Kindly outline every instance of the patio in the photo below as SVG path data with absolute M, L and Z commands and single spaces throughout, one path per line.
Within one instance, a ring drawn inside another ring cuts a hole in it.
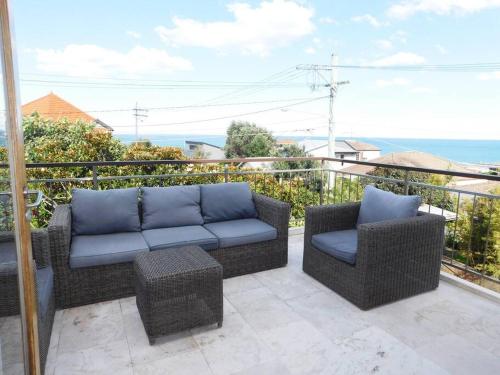
M 211 326 L 157 340 L 157 344 L 150 347 L 135 304 L 135 297 L 63 310 L 56 313 L 46 374 L 322 374 L 410 373 L 419 374 L 492 374 L 500 371 L 500 310 L 498 304 L 442 281 L 436 291 L 363 312 L 302 272 L 303 235 L 291 235 L 289 243 L 289 261 L 287 267 L 224 280 L 224 321 L 222 329 Z M 9 319 L 4 319 L 2 324 L 9 324 Z

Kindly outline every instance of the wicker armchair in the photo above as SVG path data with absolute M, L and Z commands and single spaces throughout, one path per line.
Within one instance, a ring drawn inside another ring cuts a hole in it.
M 54 268 L 56 303 L 57 307 L 66 308 L 134 295 L 134 271 L 132 262 L 76 268 L 70 268 L 70 252 L 72 231 L 71 226 L 72 221 L 70 205 L 58 205 L 55 210 L 48 226 L 52 263 Z M 226 278 L 286 266 L 288 258 L 288 227 L 291 205 L 253 192 L 253 198 L 259 219 L 263 221 L 277 229 L 277 239 L 231 247 L 221 248 L 207 251 L 223 266 L 223 276 Z
M 37 283 L 38 315 L 39 343 L 42 373 L 43 373 L 49 348 L 51 335 L 55 312 L 54 295 L 52 285 L 52 273 L 49 249 L 49 242 L 47 230 L 32 230 L 32 250 L 35 263 L 35 279 Z M 20 305 L 17 272 L 17 265 L 14 261 L 4 264 L 0 264 L 0 316 L 19 315 Z M 0 243 L 13 245 L 15 240 L 13 232 L 0 232 Z
M 357 225 L 358 244 L 355 264 L 351 265 L 319 250 L 312 245 L 312 235 L 339 230 L 355 229 L 361 203 L 347 203 L 347 204 L 306 207 L 304 246 L 303 271 L 308 274 L 360 308 L 364 310 L 437 288 L 439 281 L 441 258 L 444 245 L 444 217 L 437 215 L 419 213 L 417 217 Z

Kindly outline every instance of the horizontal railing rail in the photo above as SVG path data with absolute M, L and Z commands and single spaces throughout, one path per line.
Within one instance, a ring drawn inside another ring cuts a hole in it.
M 456 177 L 462 177 L 474 179 L 481 179 L 500 182 L 500 175 L 484 174 L 443 169 L 426 168 L 374 162 L 337 158 L 319 157 L 255 157 L 253 158 L 215 159 L 197 159 L 175 160 L 144 160 L 122 161 L 100 161 L 78 162 L 44 163 L 27 163 L 26 168 L 63 168 L 78 167 L 87 168 L 111 166 L 135 166 L 168 165 L 210 164 L 238 164 L 254 162 L 275 162 L 279 161 L 288 162 L 314 161 L 325 162 L 337 162 L 342 164 L 351 164 L 369 166 L 380 168 L 396 169 L 411 172 L 419 172 L 433 174 L 438 174 Z M 8 168 L 8 164 L 1 163 L 0 168 Z

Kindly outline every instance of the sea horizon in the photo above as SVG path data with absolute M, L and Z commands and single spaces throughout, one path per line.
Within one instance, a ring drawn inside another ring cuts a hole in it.
M 500 140 L 479 140 L 457 139 L 419 138 L 390 138 L 386 137 L 382 138 L 366 137 L 338 137 L 337 140 L 344 140 L 351 139 L 372 144 L 380 148 L 382 155 L 395 152 L 412 151 L 417 151 L 429 153 L 455 162 L 477 164 L 500 164 Z M 147 139 L 153 144 L 160 146 L 165 146 L 178 147 L 184 149 L 186 141 L 196 141 L 205 142 L 220 147 L 224 146 L 226 139 L 226 135 L 199 134 L 150 134 L 141 136 L 141 139 Z M 290 139 L 298 142 L 305 139 L 316 140 L 327 140 L 326 136 L 300 136 L 274 135 L 279 140 L 286 139 Z M 115 137 L 126 143 L 132 143 L 135 139 L 134 134 L 114 134 Z

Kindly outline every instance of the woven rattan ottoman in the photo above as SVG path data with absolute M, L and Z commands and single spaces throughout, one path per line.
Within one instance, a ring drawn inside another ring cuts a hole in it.
M 156 338 L 200 326 L 218 323 L 219 328 L 222 324 L 223 311 L 222 266 L 198 246 L 188 246 L 139 254 L 134 262 L 135 277 L 136 303 L 150 343 L 154 344 Z

